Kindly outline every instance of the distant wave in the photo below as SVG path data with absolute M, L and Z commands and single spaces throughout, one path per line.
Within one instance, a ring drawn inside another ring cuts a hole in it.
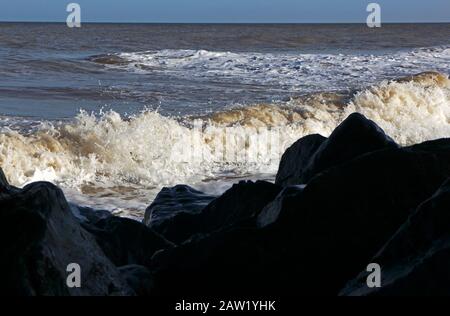
M 281 89 L 300 90 L 305 92 L 346 90 L 350 87 L 361 87 L 373 84 L 380 80 L 416 73 L 431 69 L 443 72 L 450 68 L 450 46 L 424 48 L 408 51 L 374 55 L 370 54 L 322 54 L 274 53 L 220 52 L 202 50 L 177 50 L 169 49 L 154 51 L 132 52 L 91 56 L 89 60 L 112 68 L 141 73 L 161 73 L 179 78 L 207 79 L 211 81 L 218 80 L 225 82 L 239 82 L 250 85 L 255 84 L 277 86 Z

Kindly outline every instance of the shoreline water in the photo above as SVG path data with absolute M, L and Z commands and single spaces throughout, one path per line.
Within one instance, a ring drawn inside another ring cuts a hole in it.
M 164 185 L 188 184 L 218 196 L 237 179 L 274 179 L 280 158 L 286 148 L 302 136 L 317 133 L 327 136 L 352 112 L 360 112 L 376 122 L 402 145 L 449 135 L 447 119 L 449 115 L 447 77 L 450 67 L 449 24 L 387 25 L 375 31 L 363 25 L 116 25 L 86 25 L 78 30 L 70 30 L 62 24 L 0 24 L 0 71 L 3 75 L 0 87 L 0 164 L 12 184 L 22 186 L 33 181 L 46 180 L 61 186 L 73 202 L 97 208 L 106 208 L 124 216 L 139 216 Z M 427 75 L 400 83 L 397 79 L 425 71 L 437 71 L 443 75 Z
M 142 218 L 143 212 L 163 186 L 187 184 L 211 194 L 219 195 L 229 188 L 236 179 L 273 180 L 282 154 L 299 137 L 317 133 L 326 136 L 352 112 L 360 112 L 376 122 L 400 144 L 407 145 L 450 135 L 450 125 L 447 118 L 450 112 L 450 82 L 448 75 L 430 72 L 380 83 L 349 95 L 324 93 L 312 94 L 282 103 L 237 107 L 203 116 L 172 118 L 164 116 L 154 111 L 148 111 L 129 117 L 123 117 L 112 111 L 97 116 L 81 112 L 75 121 L 55 124 L 48 122 L 41 123 L 35 130 L 24 134 L 19 131 L 5 130 L 0 134 L 1 142 L 0 160 L 7 177 L 12 184 L 20 186 L 42 180 L 54 182 L 63 188 L 71 202 L 99 209 L 107 209 L 123 216 Z

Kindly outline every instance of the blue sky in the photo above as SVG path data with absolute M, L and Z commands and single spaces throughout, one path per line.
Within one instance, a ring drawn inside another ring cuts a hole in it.
M 380 0 L 376 1 L 352 0 L 66 0 L 0 0 L 0 21 L 65 21 L 67 14 L 65 10 L 67 3 L 76 2 L 81 5 L 82 13 L 82 21 L 109 22 L 181 22 L 208 23 L 212 22 L 251 23 L 302 23 L 365 22 L 367 15 L 365 8 L 369 2 L 378 2 L 382 8 L 382 22 L 450 22 L 450 0 Z

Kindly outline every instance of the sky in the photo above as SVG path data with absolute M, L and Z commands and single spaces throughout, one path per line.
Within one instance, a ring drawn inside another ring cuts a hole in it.
M 81 5 L 81 22 L 125 22 L 150 23 L 266 23 L 365 23 L 367 17 L 366 6 L 371 2 L 375 2 L 381 5 L 382 12 L 382 22 L 450 22 L 450 0 L 378 0 L 373 1 L 357 0 L 0 0 L 0 21 L 48 21 L 65 22 L 67 16 L 66 7 L 68 3 L 75 2 Z

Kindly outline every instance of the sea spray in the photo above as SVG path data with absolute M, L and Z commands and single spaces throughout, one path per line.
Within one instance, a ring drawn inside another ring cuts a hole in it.
M 399 143 L 405 145 L 442 137 L 450 137 L 450 81 L 445 74 L 428 73 L 402 80 L 386 81 L 346 97 L 334 94 L 316 94 L 293 99 L 283 104 L 264 104 L 238 107 L 204 116 L 190 117 L 166 117 L 155 111 L 146 111 L 126 118 L 111 110 L 98 115 L 81 112 L 72 122 L 46 123 L 27 133 L 4 128 L 0 136 L 0 164 L 11 183 L 18 186 L 37 180 L 47 180 L 62 186 L 68 192 L 78 192 L 98 198 L 123 198 L 126 204 L 138 196 L 140 200 L 139 208 L 151 201 L 149 190 L 154 194 L 163 186 L 181 183 L 194 184 L 237 176 L 250 177 L 260 174 L 275 174 L 281 155 L 288 146 L 302 136 L 317 133 L 328 136 L 335 127 L 351 113 L 357 111 L 372 119 Z

